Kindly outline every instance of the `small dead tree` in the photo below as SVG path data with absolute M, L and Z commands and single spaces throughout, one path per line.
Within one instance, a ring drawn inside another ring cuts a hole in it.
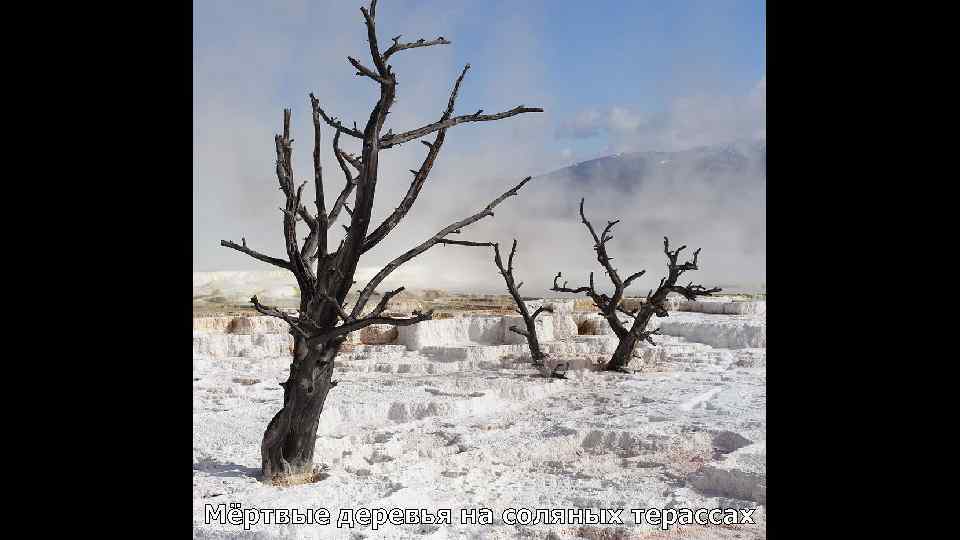
M 514 238 L 506 269 L 504 268 L 498 244 L 493 242 L 495 256 L 494 261 L 504 279 L 510 294 L 517 306 L 515 310 L 522 316 L 525 326 L 524 330 L 514 325 L 510 326 L 509 330 L 526 338 L 531 352 L 533 366 L 543 366 L 543 361 L 548 355 L 542 352 L 536 330 L 536 318 L 543 312 L 553 312 L 552 308 L 544 306 L 539 307 L 531 314 L 526 304 L 520 295 L 519 290 L 524 282 L 516 283 L 513 273 L 513 263 L 518 241 Z
M 614 259 L 607 254 L 606 244 L 614 237 L 609 233 L 620 220 L 609 222 L 598 237 L 593 226 L 584 215 L 584 200 L 580 199 L 580 217 L 593 239 L 597 260 L 603 267 L 614 287 L 614 294 L 610 296 L 596 291 L 593 272 L 589 275 L 589 285 L 575 288 L 567 288 L 567 281 L 561 285 L 557 282 L 562 276 L 561 271 L 554 277 L 553 291 L 578 294 L 584 293 L 591 298 L 618 338 L 619 344 L 609 361 L 604 364 L 604 369 L 610 371 L 626 371 L 625 367 L 630 361 L 637 344 L 644 340 L 655 346 L 652 336 L 658 334 L 658 330 L 646 331 L 647 326 L 652 316 L 663 317 L 669 316 L 664 302 L 670 292 L 678 293 L 691 301 L 699 296 L 709 296 L 722 290 L 718 288 L 707 289 L 700 285 L 689 284 L 685 286 L 676 285 L 677 279 L 687 270 L 697 270 L 699 248 L 693 252 L 693 260 L 678 264 L 679 253 L 685 249 L 685 245 L 671 251 L 668 238 L 664 236 L 664 251 L 668 260 L 668 275 L 660 281 L 658 288 L 649 292 L 641 305 L 632 311 L 625 310 L 621 305 L 626 288 L 647 271 L 641 270 L 622 280 L 610 261 Z M 628 330 L 618 317 L 621 313 L 633 319 L 633 323 Z
M 520 106 L 500 113 L 453 116 L 455 102 L 469 63 L 464 67 L 454 85 L 440 120 L 409 131 L 381 133 L 397 94 L 397 77 L 388 61 L 400 51 L 451 43 L 442 37 L 405 43 L 397 36 L 386 50 L 381 51 L 376 32 L 376 0 L 371 1 L 369 9 L 361 7 L 373 68 L 352 57 L 347 58 L 359 75 L 375 81 L 380 94 L 363 129 L 346 125 L 320 108 L 319 100 L 310 93 L 314 131 L 313 161 L 316 215 L 307 209 L 302 198 L 305 182 L 296 185 L 292 165 L 291 110 L 283 110 L 283 133 L 276 135 L 276 174 L 286 202 L 282 210 L 286 258 L 271 257 L 249 248 L 244 238 L 240 244 L 224 240 L 220 244 L 293 273 L 300 289 L 299 310 L 295 315 L 260 303 L 255 295 L 250 301 L 258 312 L 287 321 L 295 343 L 287 381 L 280 384 L 284 391 L 283 406 L 266 427 L 261 446 L 263 480 L 290 483 L 311 479 L 315 473 L 313 461 L 318 421 L 329 390 L 336 384 L 331 381 L 335 357 L 348 334 L 372 324 L 411 325 L 430 319 L 433 312 L 415 312 L 409 317 L 394 317 L 383 315 L 390 300 L 402 291 L 403 287 L 384 293 L 372 311 L 364 311 L 379 284 L 397 268 L 463 228 L 494 214 L 493 210 L 530 180 L 529 176 L 471 216 L 450 225 L 388 263 L 365 286 L 350 309 L 345 304 L 361 256 L 385 239 L 412 208 L 439 154 L 448 129 L 458 124 L 498 120 L 543 109 Z M 433 141 L 422 140 L 428 151 L 419 169 L 411 170 L 413 177 L 407 192 L 393 212 L 371 230 L 371 217 L 378 178 L 378 152 L 433 134 L 437 133 Z M 343 188 L 328 212 L 324 195 L 321 161 L 321 124 L 334 128 L 333 153 L 346 180 Z M 329 244 L 328 233 L 343 210 L 349 215 L 344 237 L 334 250 Z M 339 145 L 341 136 L 357 139 L 363 145 L 359 156 L 343 151 Z M 310 230 L 301 244 L 297 228 L 301 222 Z M 354 199 L 353 210 L 346 204 L 351 194 Z
M 522 329 L 514 325 L 510 326 L 509 330 L 526 338 L 530 349 L 534 366 L 543 366 L 543 361 L 548 355 L 542 352 L 536 332 L 535 320 L 543 312 L 553 312 L 552 308 L 543 306 L 539 307 L 531 314 L 528 308 L 519 293 L 519 289 L 524 282 L 516 283 L 513 273 L 513 262 L 518 241 L 514 239 L 507 267 L 504 269 L 498 243 L 488 242 L 478 242 L 458 240 L 450 240 L 444 239 L 439 242 L 445 244 L 471 246 L 477 247 L 482 246 L 489 246 L 494 248 L 494 261 L 505 281 L 510 294 L 517 306 L 514 310 L 522 316 L 526 328 Z

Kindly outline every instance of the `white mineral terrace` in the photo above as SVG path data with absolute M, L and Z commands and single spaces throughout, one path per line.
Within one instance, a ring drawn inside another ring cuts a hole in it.
M 350 335 L 349 342 L 355 344 L 376 345 L 399 344 L 412 351 L 427 351 L 434 355 L 448 351 L 456 357 L 462 349 L 527 343 L 524 337 L 511 331 L 510 326 L 524 327 L 521 316 L 496 316 L 484 315 L 432 320 L 405 327 L 374 325 Z M 651 319 L 650 329 L 658 327 L 663 334 L 685 338 L 692 342 L 730 349 L 766 348 L 765 302 L 687 302 L 680 305 L 680 311 L 672 312 L 669 317 Z M 286 323 L 274 317 L 255 316 L 251 317 L 199 317 L 194 319 L 194 355 L 218 357 L 259 357 L 276 355 L 293 345 Z M 546 349 L 582 354 L 608 354 L 616 347 L 616 339 L 607 321 L 597 313 L 573 312 L 573 301 L 552 301 L 553 314 L 544 313 L 537 318 L 537 336 Z M 629 326 L 631 320 L 624 315 L 622 321 Z M 529 303 L 533 309 L 541 303 L 535 301 Z M 708 306 L 702 313 L 692 310 Z
M 194 319 L 193 383 L 194 393 L 194 538 L 618 538 L 766 538 L 766 394 L 765 303 L 720 301 L 679 303 L 669 317 L 654 320 L 664 335 L 655 336 L 656 346 L 641 345 L 627 374 L 595 371 L 597 363 L 608 359 L 617 342 L 605 320 L 594 313 L 573 312 L 573 301 L 553 301 L 554 312 L 537 325 L 550 368 L 558 362 L 570 363 L 567 379 L 551 379 L 530 365 L 526 342 L 508 328 L 521 323 L 519 317 L 469 316 L 431 321 L 403 328 L 375 326 L 353 334 L 336 361 L 337 386 L 329 392 L 318 430 L 315 460 L 326 467 L 325 477 L 317 483 L 281 488 L 259 482 L 260 439 L 267 423 L 282 405 L 282 388 L 290 361 L 290 337 L 284 322 L 266 317 L 211 317 Z M 625 525 L 505 525 L 500 518 L 506 508 L 755 508 L 756 526 L 687 526 L 664 533 L 625 518 Z M 233 504 L 248 508 L 328 508 L 334 521 L 329 525 L 255 524 L 249 532 L 231 524 L 204 523 L 204 505 Z M 416 508 L 452 510 L 453 524 L 336 528 L 338 511 L 349 508 Z M 460 509 L 493 509 L 493 526 L 460 523 Z

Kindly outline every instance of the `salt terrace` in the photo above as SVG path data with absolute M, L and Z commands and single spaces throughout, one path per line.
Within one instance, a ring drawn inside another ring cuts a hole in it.
M 350 335 L 336 361 L 337 386 L 330 391 L 320 422 L 315 456 L 325 469 L 322 481 L 298 486 L 276 487 L 258 481 L 260 438 L 267 423 L 280 407 L 292 343 L 284 321 L 260 316 L 195 317 L 193 342 L 194 432 L 194 538 L 235 538 L 238 527 L 204 522 L 205 504 L 239 503 L 246 508 L 328 508 L 334 518 L 345 508 L 402 508 L 453 509 L 452 525 L 382 525 L 377 529 L 312 525 L 254 525 L 250 533 L 265 538 L 663 538 L 663 532 L 645 525 L 529 525 L 507 525 L 499 518 L 507 508 L 755 508 L 756 525 L 674 527 L 672 538 L 765 538 L 766 466 L 766 302 L 718 298 L 692 302 L 674 299 L 670 316 L 654 320 L 663 335 L 655 336 L 657 345 L 641 344 L 626 373 L 599 372 L 598 365 L 614 351 L 617 341 L 605 319 L 572 300 L 534 300 L 532 308 L 546 302 L 554 311 L 538 318 L 537 331 L 547 357 L 545 369 L 533 368 L 524 338 L 508 330 L 521 322 L 519 315 L 463 313 L 406 327 L 372 326 Z M 486 527 L 459 522 L 460 509 L 491 508 L 496 524 Z M 568 364 L 567 379 L 546 377 L 558 361 Z

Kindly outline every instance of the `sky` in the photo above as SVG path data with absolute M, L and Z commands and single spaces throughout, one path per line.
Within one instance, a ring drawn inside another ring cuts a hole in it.
M 474 212 L 525 176 L 542 174 L 584 160 L 620 152 L 674 151 L 741 140 L 765 140 L 766 86 L 763 1 L 532 1 L 380 0 L 376 20 L 381 44 L 402 33 L 403 41 L 444 36 L 453 44 L 401 52 L 392 60 L 400 84 L 389 126 L 400 132 L 432 122 L 441 114 L 454 80 L 465 63 L 471 64 L 457 103 L 457 113 L 502 111 L 520 104 L 543 107 L 544 113 L 452 128 L 434 171 L 414 209 L 388 239 L 361 259 L 361 267 L 372 269 L 432 235 L 441 227 Z M 374 82 L 357 76 L 345 58 L 350 54 L 370 64 L 359 0 L 195 0 L 194 5 L 194 265 L 195 271 L 272 269 L 241 254 L 219 246 L 220 239 L 246 239 L 253 249 L 282 255 L 281 198 L 274 174 L 273 135 L 280 129 L 283 107 L 293 108 L 294 175 L 311 180 L 312 127 L 308 94 L 314 92 L 327 112 L 362 126 L 378 94 Z M 502 244 L 516 236 L 523 246 L 569 235 L 571 241 L 537 254 L 517 269 L 542 274 L 559 265 L 579 271 L 590 269 L 592 253 L 576 216 L 556 216 L 564 225 L 551 231 L 524 219 L 522 202 L 511 198 L 494 217 L 498 224 L 477 223 L 468 231 L 478 240 L 497 233 Z M 487 253 L 427 253 L 410 263 L 409 280 L 434 282 L 439 274 L 447 285 L 483 289 L 495 288 L 498 275 L 489 269 L 466 273 L 461 267 L 489 265 Z M 425 150 L 421 145 L 409 144 L 382 156 L 374 223 L 397 204 Z M 744 258 L 736 246 L 703 246 L 701 279 L 765 281 L 765 252 Z M 635 241 L 620 246 L 628 261 L 657 264 L 656 259 L 632 253 L 659 253 L 659 235 L 635 230 Z M 328 200 L 336 196 L 343 181 L 329 146 L 333 130 L 326 129 L 322 148 Z M 627 215 L 603 216 L 604 212 L 623 211 L 624 205 L 595 203 L 599 219 L 630 219 Z M 706 256 L 711 247 L 724 262 L 722 274 L 711 275 Z M 765 197 L 757 199 L 750 225 L 765 224 Z M 646 197 L 631 207 L 669 208 L 670 201 Z M 736 230 L 737 237 L 757 232 Z

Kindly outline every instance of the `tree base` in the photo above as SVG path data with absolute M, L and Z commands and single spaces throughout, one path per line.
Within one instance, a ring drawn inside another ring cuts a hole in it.
M 296 335 L 294 359 L 290 367 L 290 375 L 287 381 L 281 384 L 284 390 L 284 406 L 273 418 L 266 428 L 261 445 L 261 471 L 265 482 L 277 484 L 293 484 L 310 482 L 319 477 L 314 462 L 314 452 L 317 430 L 324 403 L 333 382 L 331 378 L 335 356 L 343 339 L 335 339 L 328 343 L 308 345 L 306 339 Z
M 602 371 L 621 373 L 628 374 L 632 374 L 636 371 L 628 369 L 624 367 L 605 367 Z
M 298 473 L 286 474 L 277 474 L 270 478 L 262 477 L 261 481 L 268 484 L 279 487 L 287 487 L 291 486 L 315 483 L 319 482 L 330 476 L 327 473 L 328 468 L 325 464 L 321 466 L 315 466 L 312 470 Z

